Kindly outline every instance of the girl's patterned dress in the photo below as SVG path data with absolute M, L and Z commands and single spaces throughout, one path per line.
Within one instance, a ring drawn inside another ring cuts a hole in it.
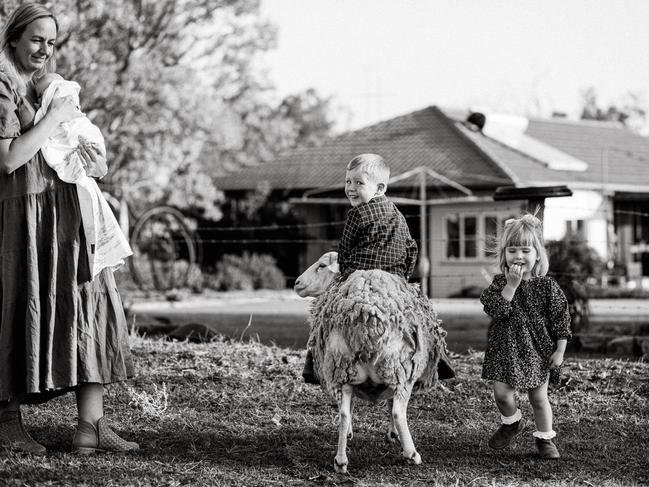
M 127 325 L 121 301 L 111 269 L 105 269 L 92 281 L 75 184 L 64 183 L 45 162 L 40 151 L 30 161 L 9 174 L 0 174 L 0 402 L 17 399 L 24 403 L 41 402 L 85 383 L 108 383 L 126 379 L 133 374 L 133 364 L 129 347 Z M 14 139 L 33 127 L 35 108 L 30 99 L 16 92 L 6 75 L 0 72 L 0 139 Z
M 505 275 L 501 274 L 495 277 L 491 285 L 483 291 L 480 299 L 485 311 L 492 319 L 488 333 L 488 340 L 483 367 L 482 378 L 503 382 L 515 388 L 530 389 L 537 387 L 547 380 L 549 371 L 548 364 L 557 340 L 571 338 L 568 303 L 560 287 L 553 278 L 546 276 L 521 281 L 510 303 L 500 294 L 507 283 Z

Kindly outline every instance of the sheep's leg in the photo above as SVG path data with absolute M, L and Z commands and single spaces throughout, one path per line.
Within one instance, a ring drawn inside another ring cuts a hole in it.
M 348 434 L 351 428 L 351 402 L 353 389 L 351 385 L 347 384 L 342 386 L 341 397 L 339 404 L 339 417 L 338 440 L 338 449 L 334 461 L 334 468 L 337 473 L 347 473 L 348 458 L 346 453 Z
M 350 417 L 349 426 L 347 434 L 347 439 L 349 440 L 353 439 L 353 432 L 352 421 L 353 415 L 354 403 L 353 396 L 350 400 Z
M 413 440 L 407 424 L 407 408 L 411 392 L 412 386 L 410 386 L 401 394 L 396 394 L 393 400 L 392 416 L 402 447 L 402 455 L 407 459 L 409 463 L 417 464 L 421 464 L 421 457 L 415 448 Z
M 386 436 L 386 440 L 390 443 L 395 443 L 393 442 L 400 440 L 394 423 L 394 416 L 392 415 L 393 405 L 393 400 L 388 398 L 387 402 L 388 410 L 390 417 L 390 421 L 388 429 Z

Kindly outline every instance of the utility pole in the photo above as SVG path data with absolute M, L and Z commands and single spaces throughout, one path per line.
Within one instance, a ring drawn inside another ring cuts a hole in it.
M 421 241 L 419 252 L 419 272 L 421 276 L 421 290 L 425 296 L 429 296 L 430 266 L 428 255 L 427 222 L 426 185 L 426 173 L 422 170 L 419 175 L 420 185 L 420 243 Z

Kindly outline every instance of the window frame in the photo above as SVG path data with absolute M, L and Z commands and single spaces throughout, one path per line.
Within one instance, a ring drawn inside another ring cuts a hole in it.
M 493 257 L 487 254 L 487 246 L 486 221 L 487 217 L 496 217 L 496 239 L 500 238 L 504 221 L 515 216 L 515 212 L 510 209 L 506 210 L 495 210 L 486 211 L 448 211 L 443 216 L 443 258 L 446 263 L 473 263 L 493 260 Z M 466 257 L 465 217 L 472 217 L 476 219 L 476 231 L 475 235 L 476 257 Z M 448 252 L 449 239 L 448 224 L 452 217 L 458 219 L 458 233 L 459 257 L 449 257 Z

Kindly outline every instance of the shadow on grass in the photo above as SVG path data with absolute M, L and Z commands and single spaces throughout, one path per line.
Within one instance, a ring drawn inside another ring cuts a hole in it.
M 469 481 L 481 478 L 511 482 L 558 481 L 578 478 L 581 472 L 590 482 L 614 479 L 624 485 L 636 485 L 644 481 L 642 465 L 648 439 L 631 425 L 595 431 L 592 438 L 586 437 L 577 438 L 570 434 L 570 425 L 564 424 L 561 429 L 566 431 L 565 437 L 556 439 L 564 457 L 558 461 L 542 461 L 536 454 L 530 428 L 507 450 L 500 452 L 491 451 L 486 444 L 489 432 L 472 429 L 459 429 L 455 435 L 442 435 L 428 427 L 414 432 L 416 444 L 425 464 L 419 466 L 408 466 L 402 458 L 399 445 L 385 442 L 383 429 L 358 430 L 348 446 L 350 471 L 354 478 L 374 478 L 379 473 L 384 476 L 396 476 L 404 481 L 422 478 L 457 478 Z M 310 428 L 285 426 L 263 433 L 257 431 L 251 434 L 228 429 L 179 430 L 176 423 L 161 421 L 158 430 L 136 432 L 142 449 L 134 454 L 104 455 L 97 461 L 90 460 L 90 470 L 83 462 L 67 461 L 56 474 L 48 467 L 35 466 L 29 477 L 40 481 L 57 480 L 62 481 L 85 473 L 97 480 L 103 477 L 115 480 L 124 475 L 131 476 L 133 468 L 144 461 L 143 472 L 151 476 L 151 470 L 178 474 L 200 463 L 204 468 L 237 472 L 247 469 L 266 471 L 279 470 L 288 475 L 316 478 L 324 471 L 334 476 L 332 464 L 336 449 L 336 427 Z M 42 438 L 54 456 L 67 456 L 71 451 L 72 428 L 59 428 L 52 432 L 41 427 L 32 431 L 36 437 Z M 612 466 L 606 450 L 619 451 L 623 448 L 627 450 L 626 461 Z M 593 440 L 603 434 L 609 438 L 606 445 Z M 135 433 L 122 432 L 132 439 Z

